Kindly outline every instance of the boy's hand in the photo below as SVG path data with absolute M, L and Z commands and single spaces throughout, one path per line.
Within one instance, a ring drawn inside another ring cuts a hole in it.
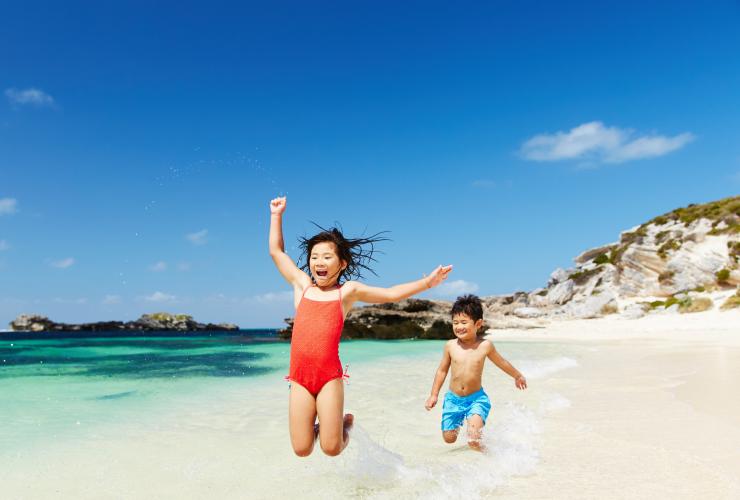
M 527 388 L 527 382 L 525 377 L 521 375 L 515 379 L 515 384 L 518 389 L 523 390 Z
M 444 266 L 441 265 L 436 268 L 430 274 L 426 279 L 427 288 L 432 288 L 442 283 L 447 277 L 453 266 L 452 265 Z
M 431 410 L 436 404 L 438 399 L 438 396 L 432 395 L 430 395 L 425 404 L 425 407 L 427 411 Z
M 279 197 L 271 200 L 270 205 L 271 214 L 281 215 L 285 211 L 287 203 L 287 197 Z

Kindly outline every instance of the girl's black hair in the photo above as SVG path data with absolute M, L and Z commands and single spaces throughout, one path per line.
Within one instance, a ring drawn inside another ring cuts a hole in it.
M 340 272 L 337 281 L 363 278 L 362 271 L 365 270 L 377 275 L 369 266 L 370 262 L 375 262 L 374 253 L 379 252 L 375 248 L 375 243 L 390 240 L 382 236 L 386 231 L 376 233 L 367 237 L 351 239 L 344 236 L 339 228 L 333 227 L 327 229 L 313 222 L 320 232 L 310 238 L 300 237 L 299 240 L 302 253 L 301 257 L 306 260 L 300 267 L 313 279 L 310 270 L 310 257 L 313 247 L 317 244 L 323 242 L 332 242 L 335 246 L 339 259 L 347 264 L 346 268 Z

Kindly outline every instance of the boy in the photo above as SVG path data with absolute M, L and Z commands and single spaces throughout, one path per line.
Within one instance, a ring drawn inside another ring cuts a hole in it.
M 435 376 L 430 397 L 426 400 L 425 408 L 430 411 L 437 403 L 438 395 L 451 365 L 452 373 L 449 389 L 444 398 L 442 420 L 442 431 L 444 442 L 455 443 L 464 419 L 468 421 L 468 444 L 473 450 L 482 451 L 481 438 L 482 430 L 491 407 L 489 399 L 481 385 L 482 373 L 486 357 L 514 379 L 516 387 L 521 390 L 526 389 L 527 383 L 524 376 L 496 351 L 491 341 L 478 338 L 478 330 L 483 326 L 483 311 L 480 299 L 472 294 L 458 297 L 452 308 L 453 331 L 456 338 L 448 341 L 445 345 L 442 359 Z

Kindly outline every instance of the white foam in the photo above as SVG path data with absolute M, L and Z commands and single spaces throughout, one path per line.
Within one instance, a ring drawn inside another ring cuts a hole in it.
M 412 491 L 417 498 L 477 498 L 484 497 L 506 482 L 510 477 L 531 474 L 539 461 L 537 446 L 541 426 L 536 414 L 522 405 L 511 403 L 504 403 L 498 407 L 495 425 L 484 429 L 482 441 L 486 451 L 479 453 L 468 449 L 466 428 L 461 429 L 457 444 L 445 445 L 439 435 L 437 442 L 429 443 L 429 455 L 412 464 L 406 463 L 401 455 L 390 450 L 373 440 L 362 427 L 356 425 L 353 431 L 350 445 L 337 461 L 324 461 L 324 465 L 332 465 L 334 474 L 343 477 L 343 485 L 350 485 L 354 491 L 362 491 L 362 496 L 368 498 L 394 498 L 398 493 L 407 495 Z
M 540 413 L 548 413 L 565 409 L 569 408 L 571 405 L 571 401 L 559 394 L 553 394 L 548 396 L 541 402 L 539 407 Z
M 578 366 L 578 362 L 574 359 L 567 357 L 559 357 L 540 360 L 520 360 L 513 363 L 528 379 L 538 379 L 557 372 Z

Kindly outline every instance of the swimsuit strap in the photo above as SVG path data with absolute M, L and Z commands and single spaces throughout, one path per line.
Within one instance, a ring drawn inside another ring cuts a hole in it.
M 314 286 L 312 283 L 309 287 L 307 287 L 303 290 L 302 297 L 302 299 L 305 295 L 306 291 L 310 288 Z
M 342 292 L 341 294 L 342 285 L 338 285 L 339 299 L 340 303 L 342 299 Z

